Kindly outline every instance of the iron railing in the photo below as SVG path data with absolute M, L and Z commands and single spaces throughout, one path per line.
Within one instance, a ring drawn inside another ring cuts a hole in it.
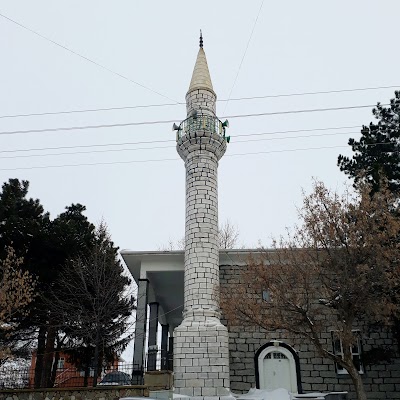
M 152 354 L 155 358 L 155 370 L 168 370 L 172 371 L 173 369 L 173 354 L 168 352 L 165 352 L 159 351 L 155 353 Z M 149 364 L 149 352 L 146 353 L 144 368 L 144 371 L 150 371 Z M 154 365 L 154 361 L 152 364 Z
M 5 366 L 0 368 L 0 389 L 29 389 L 34 388 L 35 371 L 29 367 L 13 367 Z M 67 368 L 58 368 L 56 373 L 55 380 L 52 387 L 61 387 L 65 388 L 70 387 L 92 387 L 94 378 L 94 369 L 90 368 L 88 375 L 85 380 L 85 371 L 74 367 Z M 133 383 L 132 378 L 132 373 L 135 368 L 133 364 L 123 363 L 119 363 L 118 366 L 103 368 L 97 381 L 97 385 L 129 385 Z M 103 384 L 101 382 L 106 376 L 108 377 Z M 111 374 L 116 371 L 120 372 L 116 374 Z
M 203 130 L 209 131 L 215 134 L 217 134 L 225 138 L 225 127 L 222 121 L 220 121 L 217 117 L 213 116 L 205 115 L 198 115 L 189 117 L 180 123 L 179 127 L 176 131 L 176 139 L 179 140 L 182 136 L 194 131 Z

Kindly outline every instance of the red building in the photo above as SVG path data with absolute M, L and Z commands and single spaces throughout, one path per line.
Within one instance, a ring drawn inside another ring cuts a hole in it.
M 54 383 L 54 387 L 84 387 L 85 370 L 81 369 L 78 369 L 74 363 L 70 362 L 68 356 L 64 353 L 60 353 L 60 356 L 58 360 L 56 374 Z M 37 359 L 35 351 L 32 355 L 31 365 L 29 369 L 29 387 L 34 388 L 34 381 L 36 362 Z M 106 369 L 101 371 L 98 383 L 106 373 L 114 370 L 118 370 L 119 364 L 123 359 L 117 359 L 111 366 Z M 94 369 L 90 367 L 87 385 L 89 387 L 93 385 Z

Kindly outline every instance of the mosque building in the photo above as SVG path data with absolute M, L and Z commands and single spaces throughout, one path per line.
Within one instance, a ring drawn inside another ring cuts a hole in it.
M 287 335 L 281 337 L 277 332 L 268 333 L 258 328 L 228 330 L 222 321 L 214 290 L 219 285 L 234 289 L 233 282 L 238 270 L 256 250 L 240 250 L 218 249 L 218 163 L 225 153 L 229 140 L 226 130 L 229 123 L 220 121 L 216 112 L 216 96 L 212 83 L 201 36 L 200 46 L 186 98 L 187 118 L 174 128 L 177 143 L 176 147 L 186 169 L 185 251 L 150 251 L 146 252 L 123 250 L 121 254 L 138 286 L 133 375 L 136 383 L 141 384 L 145 373 L 157 370 L 173 371 L 173 384 L 175 393 L 208 400 L 232 398 L 231 392 L 240 393 L 246 392 L 253 387 L 270 390 L 283 387 L 293 393 L 347 391 L 350 395 L 353 391 L 351 379 L 332 362 L 321 358 L 314 347 L 298 337 Z M 398 358 L 387 369 L 380 365 L 368 365 L 359 364 L 367 392 L 374 398 L 389 398 L 400 391 L 400 359 Z M 362 359 L 362 353 L 375 345 L 389 343 L 388 333 L 383 331 L 360 337 L 360 342 L 352 348 L 353 356 Z M 384 383 L 383 377 L 387 377 L 391 383 Z M 331 340 L 328 332 L 325 340 Z M 159 335 L 161 339 L 160 348 L 158 342 Z M 397 378 L 397 391 L 394 383 Z

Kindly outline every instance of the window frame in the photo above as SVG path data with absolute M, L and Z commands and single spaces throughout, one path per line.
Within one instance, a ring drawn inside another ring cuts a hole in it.
M 57 362 L 57 370 L 61 370 L 65 369 L 65 357 L 60 357 Z
M 263 301 L 269 303 L 267 302 L 271 302 L 271 298 L 270 291 L 267 289 L 263 289 L 262 292 L 261 296 Z
M 362 375 L 366 372 L 362 360 L 362 353 L 363 353 L 360 330 L 357 329 L 352 331 L 355 335 L 357 339 L 356 343 L 353 344 L 350 348 L 351 355 L 352 357 L 353 363 L 358 370 L 358 374 Z M 336 335 L 337 331 L 332 329 L 331 334 L 333 353 L 343 359 L 343 344 L 341 339 Z M 348 371 L 335 362 L 335 370 L 338 375 L 349 375 Z M 338 341 L 340 346 L 340 350 L 338 352 L 337 349 L 336 342 Z M 356 356 L 358 360 L 358 367 L 354 361 Z

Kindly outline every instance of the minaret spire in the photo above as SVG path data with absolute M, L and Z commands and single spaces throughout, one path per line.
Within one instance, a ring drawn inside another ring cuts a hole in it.
M 187 108 L 187 115 L 189 116 L 193 110 L 197 110 L 202 109 L 204 114 L 208 112 L 211 115 L 215 115 L 216 111 L 215 107 L 216 103 L 216 95 L 214 91 L 209 70 L 205 52 L 203 48 L 203 39 L 202 32 L 200 29 L 200 44 L 188 91 L 186 96 Z M 199 90 L 202 91 L 203 95 L 198 97 Z M 204 103 L 205 98 L 209 99 Z

